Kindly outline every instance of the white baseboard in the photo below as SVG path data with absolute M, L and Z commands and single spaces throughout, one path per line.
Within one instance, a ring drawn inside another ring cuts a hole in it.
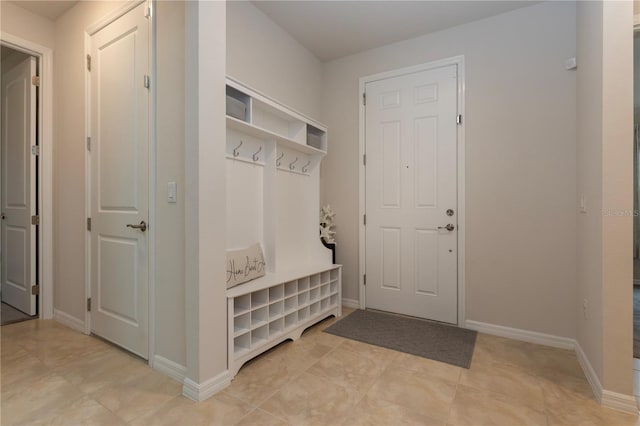
M 349 299 L 343 298 L 342 301 L 342 306 L 349 308 L 355 309 L 359 309 L 360 307 L 360 303 L 358 300 L 354 299 Z
M 72 329 L 80 332 L 84 334 L 85 332 L 85 325 L 84 321 L 78 319 L 66 313 L 56 309 L 54 309 L 54 320 Z
M 576 340 L 575 346 L 575 350 L 578 360 L 587 379 L 590 385 L 596 399 L 600 403 L 602 403 L 602 399 L 603 391 L 601 383 L 595 371 L 590 362 L 579 343 Z
M 616 410 L 634 414 L 638 415 L 638 405 L 635 397 L 606 390 L 603 390 L 602 395 L 601 404 L 602 406 Z
M 152 363 L 152 367 L 156 370 L 182 383 L 184 382 L 186 374 L 186 367 L 163 357 L 158 355 L 154 355 Z
M 231 377 L 228 370 L 225 370 L 224 372 L 202 383 L 197 383 L 186 377 L 183 382 L 183 395 L 188 398 L 197 402 L 203 401 L 230 385 L 231 381 Z
M 564 349 L 574 349 L 575 345 L 575 340 L 570 338 L 563 337 L 537 332 L 497 325 L 470 320 L 465 320 L 465 327 L 480 332 L 532 343 Z

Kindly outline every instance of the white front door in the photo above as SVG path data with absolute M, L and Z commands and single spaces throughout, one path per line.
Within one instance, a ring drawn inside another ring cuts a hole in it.
M 144 13 L 144 5 L 140 5 L 123 16 L 91 36 L 91 68 L 90 72 L 91 122 L 91 196 L 91 328 L 92 332 L 144 358 L 148 358 L 148 234 L 144 228 L 148 224 L 149 116 L 149 93 L 144 81 L 149 69 L 149 35 L 148 22 Z
M 443 67 L 366 83 L 365 145 L 366 150 L 366 307 L 449 323 L 457 324 L 457 77 L 457 65 Z
M 36 231 L 30 217 L 35 214 L 36 203 L 35 182 L 35 157 L 31 152 L 31 146 L 36 144 L 36 86 L 32 84 L 32 76 L 36 76 L 36 58 L 29 57 L 2 76 L 2 122 L 1 153 L 2 185 L 0 200 L 2 210 L 1 241 L 2 254 L 1 271 L 1 283 L 2 301 L 30 315 L 36 315 L 36 296 L 32 294 L 32 287 L 35 283 L 36 275 Z

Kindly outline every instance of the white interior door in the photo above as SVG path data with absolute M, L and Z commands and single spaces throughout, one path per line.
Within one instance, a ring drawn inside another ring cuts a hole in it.
M 457 77 L 457 65 L 443 67 L 380 80 L 366 84 L 366 248 L 366 307 L 450 323 L 457 323 Z
M 30 315 L 36 315 L 36 296 L 32 294 L 32 286 L 35 285 L 36 273 L 35 269 L 36 237 L 35 226 L 31 224 L 31 216 L 35 214 L 36 203 L 35 184 L 35 156 L 31 154 L 31 146 L 36 144 L 36 86 L 32 84 L 32 76 L 36 76 L 36 59 L 30 56 L 2 76 L 2 134 L 1 147 L 2 169 L 2 188 L 0 198 L 2 209 L 1 242 L 2 246 L 1 287 L 3 301 Z
M 144 14 L 144 6 L 140 5 L 92 36 L 90 41 L 91 51 L 91 188 L 91 332 L 111 341 L 144 358 L 148 357 L 148 235 L 144 226 L 148 223 L 149 95 L 144 79 L 148 73 L 149 37 L 148 22 Z

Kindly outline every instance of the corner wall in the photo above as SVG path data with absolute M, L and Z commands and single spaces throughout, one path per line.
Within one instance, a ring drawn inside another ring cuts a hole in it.
M 578 214 L 577 267 L 578 278 L 577 299 L 578 311 L 577 340 L 596 376 L 591 379 L 596 394 L 606 406 L 637 411 L 632 394 L 632 344 L 633 340 L 632 321 L 632 282 L 633 136 L 633 2 L 579 2 L 577 9 L 578 78 L 577 89 L 577 125 L 578 133 L 577 162 L 578 194 L 586 196 L 587 213 Z
M 232 77 L 274 99 L 317 120 L 320 120 L 320 99 L 323 88 L 322 83 L 322 65 L 318 59 L 280 27 L 248 1 L 228 1 L 227 6 L 227 40 L 226 45 L 227 75 Z
M 568 337 L 575 336 L 575 205 L 575 72 L 564 70 L 564 60 L 575 55 L 575 4 L 568 2 L 546 2 L 446 30 L 364 52 L 326 63 L 325 69 L 322 112 L 330 133 L 329 152 L 322 166 L 322 204 L 330 203 L 336 213 L 337 262 L 343 264 L 343 298 L 358 300 L 359 279 L 363 271 L 358 270 L 358 229 L 360 221 L 358 209 L 358 120 L 359 102 L 358 83 L 360 77 L 459 55 L 465 55 L 466 93 L 466 292 L 466 319 Z
M 0 30 L 12 35 L 49 48 L 54 48 L 55 30 L 54 22 L 40 16 L 34 14 L 14 4 L 3 0 L 0 4 Z

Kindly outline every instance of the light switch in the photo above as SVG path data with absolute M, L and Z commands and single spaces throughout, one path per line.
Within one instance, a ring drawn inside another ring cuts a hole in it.
M 176 203 L 177 201 L 177 186 L 176 182 L 168 182 L 167 191 L 167 201 L 170 203 Z

